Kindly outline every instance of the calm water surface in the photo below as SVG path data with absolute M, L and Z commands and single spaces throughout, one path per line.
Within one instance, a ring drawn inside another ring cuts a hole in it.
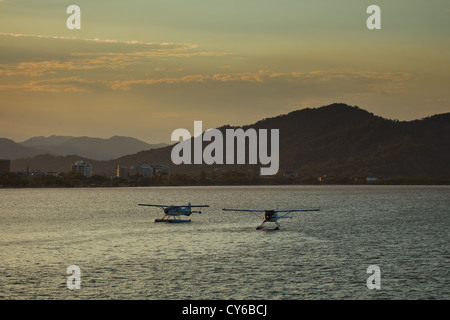
M 450 186 L 265 186 L 261 187 L 195 187 L 76 189 L 0 189 L 0 299 L 8 299 L 284 299 L 450 299 L 449 251 Z M 321 208 L 319 212 L 295 213 L 293 219 L 281 220 L 282 230 L 270 232 L 254 230 L 262 221 L 253 214 L 222 212 L 224 207 L 266 209 Z M 184 204 L 190 201 L 194 204 L 210 204 L 201 215 L 193 214 L 191 224 L 154 224 L 153 219 L 163 216 L 159 208 L 139 207 L 137 203 Z M 75 264 L 81 269 L 81 290 L 67 289 L 67 268 Z M 381 290 L 369 290 L 366 285 L 369 265 L 377 265 L 381 271 Z

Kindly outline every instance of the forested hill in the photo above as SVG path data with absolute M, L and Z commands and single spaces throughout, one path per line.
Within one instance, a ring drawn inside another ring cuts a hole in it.
M 255 128 L 280 129 L 280 165 L 279 174 L 283 174 L 287 171 L 294 171 L 300 176 L 319 176 L 323 175 L 388 177 L 399 176 L 450 176 L 450 113 L 435 115 L 421 120 L 407 121 L 390 120 L 375 115 L 360 108 L 343 104 L 332 104 L 321 108 L 300 110 L 276 117 L 264 119 L 242 129 Z M 205 165 L 173 165 L 170 157 L 172 146 L 145 151 L 108 161 L 93 161 L 94 173 L 114 175 L 118 165 L 132 166 L 136 167 L 144 163 L 169 165 L 172 173 L 185 173 L 236 170 L 259 172 L 260 164 L 251 166 Z M 47 159 L 40 157 L 39 164 L 32 158 L 20 159 L 13 162 L 13 169 L 19 169 L 28 163 L 34 167 L 49 171 L 58 171 L 57 168 L 46 168 L 46 162 L 55 165 L 59 162 L 58 156 Z M 64 163 L 64 168 L 71 169 L 67 159 L 60 158 Z M 233 127 L 224 126 L 218 129 L 222 131 Z M 58 168 L 63 168 L 62 162 Z M 210 142 L 203 142 L 205 146 Z
M 280 128 L 280 168 L 284 168 L 305 173 L 350 175 L 357 174 L 365 175 L 369 174 L 383 176 L 450 176 L 450 113 L 436 115 L 423 119 L 408 122 L 384 119 L 357 107 L 353 107 L 343 104 L 333 104 L 317 109 L 307 109 L 295 111 L 285 115 L 263 120 L 257 123 L 253 127 Z

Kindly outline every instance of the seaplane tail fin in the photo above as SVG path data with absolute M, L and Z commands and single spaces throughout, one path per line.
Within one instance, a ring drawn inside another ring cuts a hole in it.
M 191 202 L 189 202 L 187 207 L 189 211 L 192 211 L 191 206 Z

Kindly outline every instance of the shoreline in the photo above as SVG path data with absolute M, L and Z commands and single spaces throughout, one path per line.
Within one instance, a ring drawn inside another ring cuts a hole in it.
M 434 187 L 445 186 L 450 186 L 450 182 L 445 183 L 377 183 L 355 184 L 328 183 L 314 184 L 187 184 L 183 185 L 171 184 L 147 185 L 92 185 L 70 186 L 51 186 L 47 185 L 31 186 L 8 186 L 0 185 L 0 190 L 5 189 L 103 189 L 136 188 L 154 188 L 177 187 L 284 187 L 292 187 L 299 186 L 310 187 L 343 186 L 377 187 L 398 186 L 408 186 L 412 187 L 416 186 L 420 187 L 427 186 Z

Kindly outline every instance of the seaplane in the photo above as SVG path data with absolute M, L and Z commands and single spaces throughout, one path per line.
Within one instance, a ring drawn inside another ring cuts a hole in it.
M 155 219 L 154 223 L 160 222 L 179 223 L 188 222 L 192 221 L 189 219 L 182 219 L 181 216 L 189 216 L 193 213 L 197 213 L 201 214 L 201 211 L 193 211 L 192 208 L 203 207 L 209 207 L 209 205 L 193 205 L 189 202 L 187 206 L 164 205 L 146 204 L 139 204 L 139 206 L 160 207 L 164 212 L 164 216 L 160 219 Z
M 263 221 L 261 225 L 260 225 L 255 229 L 264 231 L 267 230 L 280 230 L 280 226 L 278 222 L 279 219 L 286 219 L 284 218 L 292 219 L 293 217 L 286 214 L 296 212 L 301 212 L 320 211 L 320 209 L 304 209 L 282 210 L 269 210 L 247 209 L 230 209 L 224 208 L 223 211 L 249 212 L 252 213 L 264 213 Z M 268 229 L 265 227 L 268 222 L 275 224 L 275 227 L 272 229 Z M 278 213 L 287 213 L 280 215 Z

